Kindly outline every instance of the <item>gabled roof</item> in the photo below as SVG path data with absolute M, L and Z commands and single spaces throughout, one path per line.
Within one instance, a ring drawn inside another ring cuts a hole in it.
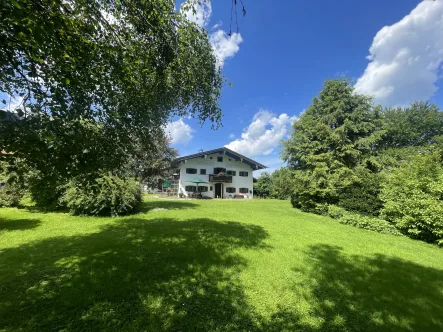
M 253 171 L 254 170 L 264 169 L 268 167 L 264 165 L 247 157 L 229 149 L 225 147 L 207 151 L 200 152 L 196 154 L 180 157 L 174 160 L 174 163 L 178 163 L 186 160 L 204 157 L 206 155 L 217 154 L 222 154 L 230 157 L 236 160 L 238 160 L 252 167 Z

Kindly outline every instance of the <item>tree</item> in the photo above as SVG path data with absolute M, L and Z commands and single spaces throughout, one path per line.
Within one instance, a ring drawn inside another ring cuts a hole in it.
M 3 148 L 14 153 L 5 157 L 12 162 L 18 158 L 37 174 L 37 186 L 45 184 L 51 191 L 80 174 L 94 178 L 100 173 L 111 172 L 116 175 L 124 173 L 129 160 L 139 158 L 139 147 L 157 154 L 158 137 L 163 137 L 163 126 L 171 115 L 183 116 L 187 114 L 196 117 L 202 122 L 208 120 L 216 127 L 220 126 L 221 112 L 218 103 L 223 79 L 205 32 L 174 9 L 174 2 L 167 0 L 132 0 L 117 2 L 102 0 L 41 1 L 17 0 L 1 3 L 0 12 L 0 91 L 18 99 L 18 105 L 13 111 L 19 116 L 19 120 L 0 122 L 0 139 Z M 4 100 L 5 107 L 0 114 L 4 117 L 12 105 Z
M 261 174 L 258 178 L 256 183 L 254 183 L 254 194 L 261 197 L 270 197 L 272 190 L 272 181 L 271 176 L 267 173 L 266 172 Z
M 158 183 L 158 180 L 163 178 L 171 167 L 172 162 L 178 155 L 178 151 L 175 149 L 169 146 L 170 139 L 165 135 L 156 138 L 154 149 L 149 150 L 140 144 L 136 148 L 136 152 L 130 160 L 128 167 L 132 172 L 136 180 L 141 183 L 145 183 L 154 186 L 154 184 Z
M 293 206 L 318 213 L 326 213 L 326 204 L 337 204 L 340 191 L 358 181 L 358 177 L 353 170 L 370 156 L 381 136 L 380 108 L 373 106 L 372 99 L 363 95 L 356 94 L 350 82 L 344 79 L 327 80 L 322 90 L 309 107 L 293 125 L 293 133 L 290 139 L 284 143 L 283 157 L 288 163 L 289 169 L 293 170 L 294 178 L 294 185 L 291 199 Z
M 272 197 L 283 200 L 289 198 L 291 194 L 292 190 L 292 174 L 289 169 L 285 167 L 281 167 L 280 169 L 276 170 L 271 174 L 272 186 Z
M 405 108 L 388 108 L 384 110 L 382 115 L 383 119 L 383 128 L 385 132 L 383 139 L 380 143 L 381 148 L 396 148 L 412 146 L 421 146 L 434 143 L 437 136 L 443 135 L 443 114 L 437 105 L 424 102 L 416 102 Z

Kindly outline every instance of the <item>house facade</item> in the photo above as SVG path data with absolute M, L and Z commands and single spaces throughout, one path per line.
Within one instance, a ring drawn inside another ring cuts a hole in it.
M 203 196 L 214 198 L 242 197 L 250 199 L 253 198 L 253 172 L 267 167 L 253 160 L 224 147 L 215 150 L 205 151 L 195 154 L 178 158 L 174 161 L 172 170 L 171 171 L 173 192 L 179 196 L 191 197 L 193 193 L 199 193 Z

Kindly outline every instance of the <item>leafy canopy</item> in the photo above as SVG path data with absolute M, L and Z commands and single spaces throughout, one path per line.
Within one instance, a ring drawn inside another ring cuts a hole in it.
M 15 107 L 7 100 L 2 101 L 4 109 L 0 113 L 0 136 L 1 148 L 14 153 L 5 156 L 12 164 L 20 158 L 26 165 L 26 170 L 34 169 L 43 183 L 55 182 L 53 187 L 81 174 L 94 178 L 100 173 L 110 172 L 122 175 L 129 167 L 128 163 L 148 154 L 154 160 L 165 146 L 164 125 L 172 115 L 197 117 L 201 122 L 209 120 L 215 128 L 221 124 L 221 111 L 218 104 L 223 79 L 205 31 L 186 19 L 182 13 L 176 11 L 172 0 L 131 0 L 119 1 L 97 0 L 16 0 L 2 3 L 0 10 L 0 91 L 18 100 Z M 15 117 L 5 111 L 15 112 Z

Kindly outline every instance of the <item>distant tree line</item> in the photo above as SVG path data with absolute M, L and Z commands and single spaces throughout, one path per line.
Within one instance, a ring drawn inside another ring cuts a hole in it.
M 367 228 L 380 228 L 391 229 L 394 225 L 396 230 L 411 237 L 443 245 L 443 114 L 437 105 L 424 102 L 416 102 L 407 107 L 384 108 L 374 104 L 370 97 L 357 94 L 349 80 L 343 79 L 327 80 L 322 90 L 307 109 L 294 124 L 292 136 L 284 143 L 283 158 L 287 162 L 291 180 L 290 197 L 293 206 L 309 212 L 328 214 L 344 222 Z
M 281 168 L 270 173 L 265 172 L 260 175 L 257 180 L 254 184 L 254 196 L 262 198 L 272 198 L 284 200 L 289 198 L 291 194 L 292 187 L 291 180 L 292 182 L 291 173 L 288 168 L 282 166 Z

